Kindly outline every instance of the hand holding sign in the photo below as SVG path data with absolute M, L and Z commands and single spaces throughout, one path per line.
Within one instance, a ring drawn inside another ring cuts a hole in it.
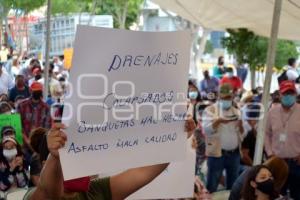
M 66 134 L 60 129 L 64 129 L 66 125 L 55 123 L 48 133 L 47 138 L 47 142 L 48 148 L 50 152 L 54 157 L 58 158 L 59 155 L 58 150 L 63 147 L 65 146 L 65 142 L 67 141 L 67 137 Z

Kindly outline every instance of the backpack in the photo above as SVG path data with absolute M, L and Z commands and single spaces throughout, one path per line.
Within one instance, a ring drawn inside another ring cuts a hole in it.
M 277 78 L 278 82 L 279 86 L 281 82 L 288 80 L 287 74 L 287 70 L 283 70 L 285 71 Z

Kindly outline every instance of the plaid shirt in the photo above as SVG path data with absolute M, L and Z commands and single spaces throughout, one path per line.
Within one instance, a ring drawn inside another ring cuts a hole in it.
M 33 102 L 31 98 L 28 98 L 20 103 L 17 109 L 17 112 L 20 113 L 21 117 L 23 132 L 26 136 L 29 136 L 29 133 L 35 128 L 42 127 L 48 129 L 51 127 L 51 122 L 52 122 L 50 113 L 50 109 L 48 105 L 45 102 L 41 101 L 37 104 Z

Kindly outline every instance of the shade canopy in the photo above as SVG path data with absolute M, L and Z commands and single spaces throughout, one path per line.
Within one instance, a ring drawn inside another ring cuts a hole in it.
M 206 28 L 214 30 L 224 30 L 228 28 L 246 28 L 254 32 L 259 35 L 269 37 L 270 35 L 274 4 L 275 0 L 152 0 L 163 9 L 173 12 L 190 21 L 196 24 L 198 24 Z M 283 39 L 296 40 L 300 40 L 300 0 L 284 0 L 282 6 L 281 17 L 280 21 L 278 38 Z

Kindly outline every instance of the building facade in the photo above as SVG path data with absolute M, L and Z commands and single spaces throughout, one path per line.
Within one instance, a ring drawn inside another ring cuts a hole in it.
M 75 15 L 63 16 L 56 16 L 51 19 L 51 36 L 50 56 L 57 56 L 63 54 L 64 49 L 71 48 L 73 47 L 77 25 L 81 24 L 82 25 L 87 25 L 100 27 L 113 28 L 113 17 L 110 15 L 96 15 L 92 16 L 87 14 L 73 14 Z M 34 54 L 44 53 L 44 49 L 46 34 L 46 18 L 42 18 L 35 23 L 31 25 L 30 32 L 30 53 L 36 53 Z

